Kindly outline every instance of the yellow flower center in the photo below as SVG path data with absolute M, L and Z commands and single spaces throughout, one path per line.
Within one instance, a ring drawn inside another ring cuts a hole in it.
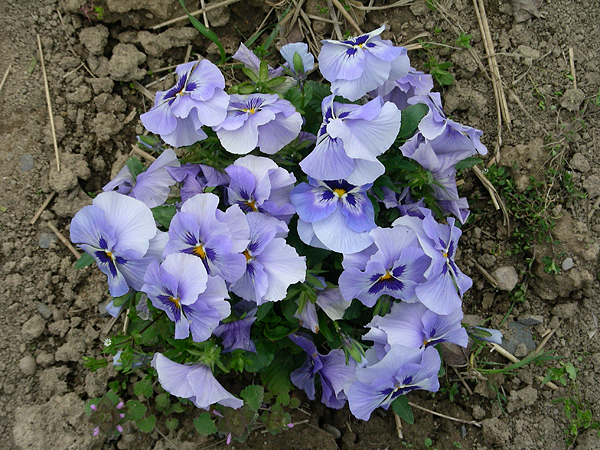
M 205 257 L 207 256 L 202 244 L 200 244 L 195 247 L 194 248 L 193 253 L 203 259 L 207 258 Z
M 244 250 L 243 253 L 245 257 L 247 262 L 251 259 L 252 259 L 252 256 L 251 256 L 249 251 L 248 250 Z
M 443 257 L 447 258 L 448 256 L 448 252 L 446 251 L 447 252 L 443 252 Z
M 334 194 L 336 194 L 339 198 L 343 197 L 346 193 L 346 191 L 344 189 L 340 188 L 337 188 L 333 189 Z
M 258 211 L 255 202 L 255 200 L 250 200 L 246 202 L 246 205 L 250 207 L 254 212 Z
M 169 297 L 169 300 L 174 303 L 177 308 L 180 309 L 181 307 L 180 303 L 180 299 L 179 298 Z
M 243 111 L 251 114 L 255 114 L 256 111 L 254 107 L 252 107 L 250 108 L 244 109 Z
M 392 279 L 394 277 L 388 272 L 390 271 L 386 271 L 386 273 L 378 279 L 380 280 L 378 281 L 384 281 Z

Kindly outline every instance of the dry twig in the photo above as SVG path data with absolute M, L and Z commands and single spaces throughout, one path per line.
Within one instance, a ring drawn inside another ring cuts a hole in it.
M 212 3 L 205 8 L 195 11 L 190 13 L 191 16 L 197 16 L 211 10 L 216 9 L 235 3 L 239 2 L 241 0 L 225 0 L 218 3 Z M 151 29 L 154 30 L 176 23 L 180 21 L 188 19 L 188 15 L 184 15 L 159 24 L 152 27 Z
M 574 52 L 572 47 L 570 47 L 569 50 L 569 58 L 571 75 L 573 78 L 573 85 L 574 89 L 577 89 L 577 85 L 575 69 L 574 58 Z
M 37 211 L 33 217 L 30 222 L 30 225 L 34 225 L 37 220 L 41 215 L 50 202 L 52 200 L 56 193 L 52 192 L 46 199 Z
M 496 280 L 491 276 L 487 270 L 476 261 L 472 258 L 471 261 L 476 268 L 488 281 L 496 290 L 498 288 L 498 284 Z
M 47 224 L 48 226 L 65 246 L 71 251 L 74 256 L 78 259 L 81 257 L 80 253 L 75 249 L 68 239 L 65 238 L 60 232 L 52 223 L 48 222 Z
M 51 128 L 52 139 L 55 151 L 56 162 L 57 166 L 57 172 L 60 172 L 60 159 L 57 141 L 55 128 L 50 96 L 47 77 L 45 66 L 44 57 L 41 41 L 39 34 L 36 34 L 37 38 L 38 48 L 39 54 L 42 70 L 43 77 L 46 96 L 48 110 Z
M 481 171 L 477 166 L 473 166 L 472 168 L 474 172 L 479 179 L 486 188 L 490 194 L 491 198 L 496 210 L 501 209 L 503 216 L 503 223 L 506 227 L 508 232 L 510 233 L 510 222 L 508 212 L 504 204 L 497 191 L 493 185 Z
M 344 7 L 339 1 L 340 0 L 331 0 L 331 1 L 341 13 L 342 15 L 348 22 L 356 31 L 359 35 L 363 34 L 362 30 L 360 28 L 356 22 Z
M 403 440 L 402 425 L 400 417 L 395 413 L 394 414 L 395 424 L 398 437 L 401 440 Z
M 517 363 L 521 361 L 509 352 L 499 345 L 495 343 L 490 343 L 492 350 L 496 351 L 500 354 L 508 359 L 513 363 Z M 546 386 L 553 390 L 557 390 L 559 389 L 557 385 L 549 381 L 549 382 L 545 383 Z M 538 381 L 543 382 L 544 378 L 538 375 L 533 375 Z
M 139 82 L 134 80 L 132 83 L 136 89 L 154 103 L 155 97 L 146 87 L 145 87 L 140 83 Z
M 138 146 L 134 144 L 130 153 L 130 155 L 136 154 L 142 157 L 151 163 L 155 161 L 158 159 L 154 157 L 138 147 Z
M 473 425 L 478 427 L 480 428 L 483 426 L 478 422 L 474 421 L 470 421 L 452 417 L 447 415 L 436 412 L 420 406 L 409 401 L 408 403 L 411 407 L 427 412 L 436 416 L 444 418 L 461 423 Z
M 0 83 L 0 91 L 1 91 L 4 85 L 9 73 L 11 69 L 11 66 L 10 63 L 6 70 Z

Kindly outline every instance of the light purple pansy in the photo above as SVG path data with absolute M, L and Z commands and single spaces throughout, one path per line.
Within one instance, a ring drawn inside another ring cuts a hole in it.
M 319 332 L 319 328 L 317 310 L 317 305 L 331 320 L 341 320 L 346 310 L 351 304 L 342 297 L 340 290 L 337 287 L 329 288 L 322 277 L 316 277 L 323 286 L 316 286 L 317 291 L 315 303 L 307 301 L 303 308 L 297 310 L 293 317 L 299 319 L 301 326 L 310 330 L 315 334 Z
M 468 336 L 466 330 L 461 325 L 463 313 L 461 308 L 446 316 L 439 315 L 429 310 L 421 303 L 413 303 L 402 302 L 393 304 L 389 313 L 382 317 L 377 315 L 366 327 L 370 329 L 361 339 L 366 340 L 373 340 L 377 345 L 379 357 L 382 358 L 393 345 L 402 345 L 412 348 L 426 348 L 442 342 L 449 342 L 466 348 L 468 343 Z
M 227 117 L 215 127 L 213 127 L 223 147 L 232 154 L 246 154 L 258 147 L 262 153 L 274 154 L 298 137 L 302 124 L 302 118 L 295 108 L 289 101 L 282 99 L 277 95 L 256 93 L 248 95 L 231 95 L 230 101 L 227 111 Z
M 457 189 L 455 176 L 456 172 L 455 165 L 460 161 L 472 155 L 471 150 L 459 151 L 448 153 L 437 153 L 431 143 L 436 141 L 427 141 L 422 135 L 418 134 L 415 137 L 405 143 L 401 148 L 403 155 L 415 161 L 420 165 L 431 173 L 434 182 L 431 185 L 434 197 L 438 202 L 443 214 L 454 214 L 464 225 L 469 215 L 468 202 L 466 198 L 460 198 Z
M 323 355 L 318 352 L 314 343 L 303 333 L 289 335 L 290 339 L 307 353 L 307 358 L 302 366 L 291 373 L 290 379 L 295 386 L 305 391 L 309 399 L 315 400 L 315 378 L 317 374 L 321 377 L 322 395 L 321 401 L 328 407 L 336 409 L 342 408 L 346 402 L 346 396 L 343 390 L 344 386 L 353 379 L 356 369 L 355 361 L 350 359 L 347 365 L 344 352 L 340 349 L 331 350 L 327 355 Z
M 431 264 L 424 274 L 426 281 L 418 285 L 415 290 L 416 296 L 427 308 L 440 315 L 447 315 L 453 313 L 456 309 L 460 308 L 462 303 L 461 298 L 466 290 L 472 286 L 472 280 L 459 269 L 454 260 L 458 244 L 462 231 L 454 225 L 456 221 L 452 218 L 447 219 L 448 224 L 441 224 L 436 222 L 430 210 L 423 209 L 425 216 L 423 220 L 414 217 L 404 216 L 393 222 L 393 227 L 401 226 L 410 228 L 414 230 L 424 251 L 432 260 Z
M 133 198 L 113 192 L 100 193 L 93 201 L 93 204 L 82 208 L 71 221 L 70 234 L 71 240 L 93 257 L 101 271 L 107 275 L 110 293 L 115 298 L 127 293 L 130 287 L 138 291 L 143 284 L 143 277 L 149 263 L 154 260 L 158 249 L 164 245 L 164 234 L 158 234 L 151 210 L 142 202 Z
M 257 211 L 277 218 L 288 223 L 296 211 L 290 202 L 290 193 L 294 186 L 296 179 L 293 174 L 278 166 L 275 162 L 268 158 L 249 155 L 238 159 L 231 165 L 225 169 L 230 179 L 226 192 L 229 205 L 237 204 L 245 212 Z
M 413 390 L 421 389 L 436 392 L 439 388 L 439 381 L 437 376 L 441 363 L 440 356 L 435 348 L 415 349 L 396 344 L 378 363 L 365 368 L 356 369 L 356 380 L 346 389 L 350 410 L 357 419 L 368 420 L 375 409 L 381 407 L 387 410 L 392 402 L 397 398 Z
M 306 73 L 314 68 L 314 56 L 309 52 L 307 43 L 296 42 L 298 43 L 291 43 L 284 46 L 279 50 L 286 63 L 283 65 L 288 68 L 292 72 L 296 79 L 301 80 L 306 78 Z M 302 63 L 301 73 L 296 73 L 294 62 L 294 56 L 296 53 L 300 56 Z
M 161 205 L 166 201 L 170 192 L 170 186 L 175 185 L 175 180 L 170 176 L 169 168 L 179 168 L 180 164 L 175 153 L 172 149 L 166 149 L 149 167 L 147 170 L 139 174 L 134 178 L 127 164 L 120 170 L 116 177 L 103 187 L 103 192 L 114 191 L 135 198 L 141 201 L 151 208 Z
M 432 76 L 419 71 L 411 67 L 407 75 L 403 78 L 392 81 L 388 81 L 378 88 L 368 94 L 373 97 L 381 96 L 385 101 L 389 101 L 395 104 L 399 110 L 404 110 L 409 106 L 408 99 L 415 96 L 426 95 L 430 93 L 434 86 Z
M 424 216 L 420 209 L 426 207 L 423 198 L 415 202 L 411 195 L 409 187 L 405 187 L 400 193 L 393 191 L 387 187 L 382 186 L 384 197 L 383 202 L 386 208 L 398 208 L 401 216 L 408 215 L 423 218 Z
M 385 30 L 385 25 L 371 32 L 342 41 L 330 40 L 322 40 L 323 46 L 319 55 L 319 68 L 325 79 L 331 82 L 332 92 L 353 101 L 357 100 L 368 92 L 376 89 L 387 81 L 400 79 L 407 75 L 410 67 L 410 62 L 405 48 L 393 46 L 390 40 L 382 40 L 379 35 Z
M 372 185 L 354 186 L 344 180 L 326 181 L 318 181 L 308 177 L 309 184 L 301 183 L 292 190 L 290 198 L 299 216 L 298 225 L 298 233 L 303 242 L 311 246 L 328 249 L 340 253 L 353 253 L 361 251 L 371 244 L 372 240 L 368 232 L 376 227 L 373 206 L 366 193 Z
M 244 214 L 237 205 L 228 208 L 226 212 L 218 210 L 219 199 L 214 193 L 198 194 L 184 202 L 179 212 L 175 214 L 171 222 L 169 232 L 169 239 L 164 251 L 165 256 L 172 253 L 186 253 L 198 257 L 203 263 L 209 275 L 222 277 L 226 282 L 233 282 L 239 279 L 245 271 L 245 258 L 241 253 L 248 243 L 248 226 Z
M 209 338 L 221 320 L 229 316 L 230 312 L 230 304 L 224 299 L 229 298 L 224 280 L 219 277 L 211 277 L 207 275 L 205 267 L 201 260 L 192 255 L 181 253 L 168 254 L 160 265 L 155 261 L 149 265 L 144 278 L 145 283 L 140 290 L 146 293 L 156 308 L 165 311 L 170 320 L 175 323 L 175 339 L 186 339 L 191 331 L 192 339 L 196 342 L 202 342 Z
M 410 229 L 403 226 L 393 228 L 376 228 L 369 233 L 377 250 L 373 253 L 373 248 L 367 250 L 368 258 L 363 258 L 364 266 L 355 264 L 358 258 L 351 259 L 347 262 L 346 257 L 343 264 L 345 269 L 340 276 L 339 281 L 340 290 L 344 298 L 350 302 L 354 297 L 370 308 L 374 306 L 378 298 L 385 294 L 401 300 L 410 301 L 414 295 L 416 287 L 425 280 L 423 274 L 428 268 L 431 260 L 424 252 L 415 233 Z
M 334 94 L 322 100 L 323 121 L 318 134 L 315 149 L 300 162 L 300 167 L 310 177 L 321 180 L 332 180 L 345 179 L 349 184 L 360 185 L 371 183 L 385 172 L 385 166 L 376 158 L 389 149 L 395 140 L 400 128 L 401 114 L 393 103 L 384 103 L 381 98 L 377 98 L 364 105 L 358 105 L 333 102 Z
M 152 363 L 152 367 L 156 369 L 159 381 L 161 385 L 166 391 L 175 396 L 188 399 L 198 408 L 207 409 L 214 403 L 218 403 L 224 406 L 237 409 L 243 406 L 243 401 L 237 398 L 224 389 L 214 376 L 211 370 L 207 365 L 201 364 L 187 365 L 176 363 L 159 353 L 155 353 Z
M 230 291 L 246 300 L 255 302 L 260 305 L 268 301 L 278 301 L 285 298 L 288 287 L 292 284 L 305 281 L 306 263 L 304 256 L 299 256 L 295 249 L 286 243 L 285 239 L 281 237 L 282 229 L 287 230 L 286 224 L 274 217 L 270 217 L 258 212 L 250 212 L 246 216 L 250 230 L 250 242 L 243 252 L 246 260 L 245 272 L 240 279 L 231 285 Z
M 178 78 L 176 85 L 167 91 L 159 91 L 156 95 L 154 107 L 146 113 L 139 116 L 143 124 L 149 131 L 160 135 L 165 142 L 175 147 L 189 146 L 207 137 L 206 133 L 200 128 L 204 125 L 209 126 L 215 126 L 219 124 L 226 118 L 229 101 L 229 96 L 224 92 L 225 82 L 221 70 L 205 58 L 201 62 L 195 61 L 177 66 L 176 71 Z
M 249 49 L 242 43 L 241 43 L 238 49 L 232 58 L 243 63 L 245 67 L 251 70 L 258 75 L 260 71 L 261 60 Z M 284 71 L 283 67 L 273 68 L 270 66 L 268 66 L 268 77 L 269 79 L 277 77 L 283 75 Z
M 220 324 L 213 332 L 214 335 L 223 339 L 224 352 L 230 352 L 239 349 L 251 352 L 256 353 L 256 347 L 250 336 L 251 326 L 257 319 L 256 315 L 257 309 L 255 308 L 250 311 L 242 318 L 229 322 Z
M 445 153 L 461 152 L 467 155 L 461 158 L 462 160 L 467 156 L 471 156 L 477 153 L 483 155 L 487 154 L 487 148 L 479 141 L 482 135 L 482 131 L 466 126 L 460 124 L 447 118 L 443 111 L 440 94 L 435 92 L 424 95 L 412 97 L 408 101 L 409 104 L 424 104 L 429 107 L 429 111 L 422 119 L 419 124 L 418 129 L 424 138 L 428 140 L 438 155 Z
M 177 167 L 166 167 L 167 171 L 175 181 L 183 183 L 180 190 L 181 200 L 183 202 L 197 194 L 202 193 L 206 187 L 210 187 L 223 186 L 229 183 L 229 179 L 227 175 L 222 173 L 210 166 L 202 164 L 192 164 L 188 163 Z

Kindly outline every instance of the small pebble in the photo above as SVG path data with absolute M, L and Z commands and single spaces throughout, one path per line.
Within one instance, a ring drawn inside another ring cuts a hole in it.
M 21 156 L 21 160 L 20 165 L 22 171 L 26 172 L 32 170 L 34 166 L 34 160 L 32 156 L 28 154 L 25 154 Z
M 574 263 L 573 259 L 569 257 L 570 258 L 566 258 L 562 263 L 561 267 L 563 271 L 567 271 L 574 267 Z
M 521 344 L 518 344 L 514 353 L 514 356 L 520 358 L 527 356 L 528 352 L 526 345 L 523 343 L 519 343 Z
M 329 424 L 324 424 L 322 427 L 325 431 L 332 435 L 336 440 L 341 438 L 342 435 L 339 429 Z
M 544 320 L 543 316 L 539 315 L 525 314 L 527 315 L 522 315 L 518 317 L 518 321 L 523 324 L 531 326 L 541 324 L 543 324 Z
M 34 375 L 36 370 L 36 362 L 32 355 L 25 355 L 19 362 L 19 367 L 23 374 L 28 375 Z
M 52 233 L 43 233 L 40 238 L 38 242 L 39 246 L 42 248 L 46 249 L 50 248 L 51 245 L 56 243 L 57 241 L 57 236 Z
M 45 304 L 40 302 L 36 302 L 37 306 L 37 310 L 42 317 L 47 320 L 51 318 L 53 314 L 52 310 L 46 305 Z

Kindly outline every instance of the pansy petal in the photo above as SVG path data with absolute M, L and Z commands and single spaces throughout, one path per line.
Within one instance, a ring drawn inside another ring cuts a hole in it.
M 320 73 L 329 81 L 332 82 L 337 79 L 350 80 L 355 80 L 361 76 L 365 69 L 365 53 L 362 49 L 353 47 L 339 42 L 331 41 L 323 41 L 323 45 L 320 53 L 318 57 Z
M 288 287 L 292 284 L 300 282 L 304 282 L 306 274 L 306 258 L 298 255 L 295 249 L 286 243 L 284 239 L 276 238 L 271 241 L 257 257 L 257 261 L 261 263 L 268 278 L 269 283 L 268 288 L 264 296 L 264 300 L 269 301 L 278 301 L 283 299 L 286 295 Z
M 335 212 L 324 219 L 312 224 L 315 236 L 329 249 L 341 253 L 354 253 L 363 250 L 371 244 L 372 240 L 367 232 L 362 233 L 356 232 L 347 226 L 346 222 L 346 218 L 342 212 L 341 205 L 338 206 Z
M 172 133 L 175 129 L 177 125 L 176 117 L 172 114 L 170 106 L 168 102 L 165 102 L 154 107 L 144 114 L 140 115 L 140 119 L 147 130 L 160 135 Z
M 324 187 L 315 187 L 305 183 L 301 183 L 294 188 L 290 195 L 290 199 L 296 210 L 301 220 L 308 222 L 315 222 L 323 219 L 333 213 L 337 209 L 338 197 L 329 190 Z
M 300 163 L 303 172 L 312 177 L 319 180 L 342 179 L 346 179 L 352 172 L 354 168 L 354 161 L 346 154 L 341 139 L 335 139 L 327 136 L 320 140 L 310 154 L 305 157 Z
M 274 154 L 298 137 L 303 121 L 300 113 L 295 113 L 289 117 L 283 117 L 283 114 L 277 114 L 276 119 L 265 124 L 259 127 L 259 134 L 258 145 L 261 152 L 268 154 Z

